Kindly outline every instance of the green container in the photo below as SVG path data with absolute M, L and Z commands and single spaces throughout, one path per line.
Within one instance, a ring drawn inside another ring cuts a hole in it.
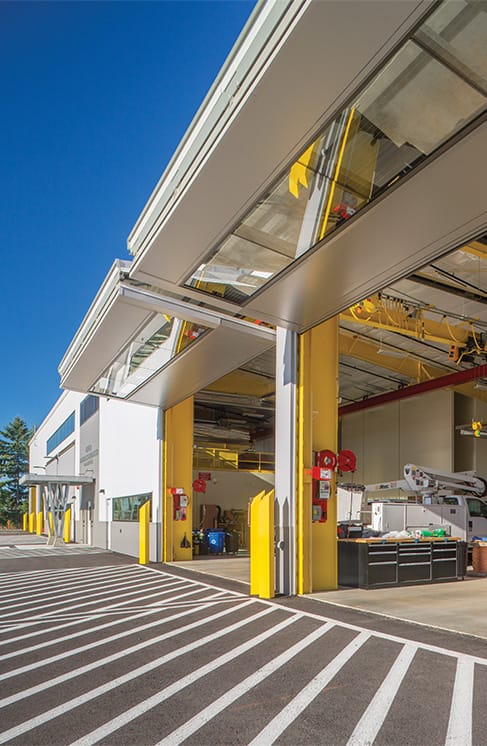
M 421 536 L 426 538 L 427 537 L 433 537 L 442 538 L 446 536 L 446 529 L 442 528 L 437 528 L 435 529 L 425 529 L 421 531 Z

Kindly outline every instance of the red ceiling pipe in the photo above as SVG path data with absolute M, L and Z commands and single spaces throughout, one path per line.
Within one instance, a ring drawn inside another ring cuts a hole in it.
M 437 378 L 366 399 L 361 401 L 339 407 L 338 412 L 340 417 L 342 416 L 393 401 L 403 399 L 437 389 L 462 384 L 477 379 L 487 377 L 487 365 L 485 364 L 476 367 L 443 376 Z

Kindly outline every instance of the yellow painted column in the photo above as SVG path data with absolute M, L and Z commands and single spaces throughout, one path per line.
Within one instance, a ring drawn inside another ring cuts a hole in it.
M 44 512 L 40 511 L 36 513 L 36 534 L 38 535 L 42 535 L 43 531 L 43 513 Z
M 30 512 L 29 515 L 28 523 L 29 527 L 29 532 L 31 533 L 35 533 L 35 516 L 36 516 L 35 512 Z
M 139 564 L 148 564 L 150 557 L 150 511 L 151 505 L 150 501 L 146 501 L 139 509 Z
M 70 543 L 71 539 L 71 508 L 67 508 L 64 515 L 64 526 L 63 539 L 65 543 Z
M 192 559 L 192 493 L 193 471 L 193 435 L 194 409 L 193 396 L 185 400 L 165 412 L 165 425 L 163 471 L 163 561 L 179 561 Z M 183 488 L 188 504 L 178 512 L 174 503 L 178 498 L 169 493 L 170 488 Z M 180 518 L 185 515 L 184 519 Z
M 332 480 L 330 498 L 327 503 L 327 522 L 311 522 L 312 481 L 304 475 L 304 470 L 313 466 L 313 456 L 315 452 L 326 449 L 336 453 L 338 444 L 338 316 L 301 335 L 300 343 L 300 364 L 298 427 L 298 498 L 297 502 L 298 552 L 298 593 L 336 589 L 338 584 L 337 549 L 337 504 L 335 475 Z

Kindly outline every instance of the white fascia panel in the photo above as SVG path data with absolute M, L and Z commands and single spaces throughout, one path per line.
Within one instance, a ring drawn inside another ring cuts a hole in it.
M 179 177 L 181 184 L 168 202 L 160 206 L 160 214 L 150 230 L 137 234 L 138 250 L 130 276 L 156 284 L 162 281 L 179 285 L 244 214 L 273 180 L 301 151 L 321 128 L 344 104 L 349 96 L 362 85 L 368 76 L 404 37 L 432 5 L 428 0 L 406 0 L 394 3 L 357 0 L 324 2 L 293 3 L 287 29 L 267 42 L 274 45 L 272 52 L 266 48 L 264 59 L 257 56 L 253 74 L 228 103 L 231 111 L 222 130 L 215 128 L 216 135 L 209 139 L 197 168 Z M 161 193 L 171 176 L 169 168 L 157 188 Z M 154 193 L 149 203 L 153 210 L 157 200 Z M 217 104 L 209 100 L 207 107 Z
M 257 318 L 279 317 L 281 326 L 293 321 L 303 331 L 326 319 L 473 238 L 487 232 L 487 218 L 484 175 L 487 168 L 487 121 L 410 177 L 343 227 L 317 250 L 252 300 L 245 308 L 246 313 Z
M 131 337 L 147 324 L 154 314 L 142 308 L 138 308 L 121 302 L 118 292 L 96 329 L 84 343 L 72 365 L 66 370 L 60 370 L 61 378 L 61 387 L 77 391 L 88 392 L 100 377 L 109 364 L 116 358 Z

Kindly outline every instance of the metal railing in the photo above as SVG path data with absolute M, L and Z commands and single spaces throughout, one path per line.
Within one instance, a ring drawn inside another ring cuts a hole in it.
M 225 448 L 196 446 L 193 452 L 193 468 L 211 471 L 218 470 L 227 470 L 261 472 L 274 472 L 275 464 L 275 458 L 274 453 L 247 451 L 242 451 Z

